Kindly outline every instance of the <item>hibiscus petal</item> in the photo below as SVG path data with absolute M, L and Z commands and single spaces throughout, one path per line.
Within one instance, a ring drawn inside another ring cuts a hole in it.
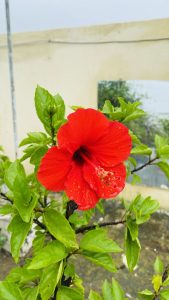
M 109 168 L 105 167 L 97 166 L 94 168 L 91 164 L 87 163 L 85 163 L 83 167 L 83 172 L 85 180 L 86 180 L 92 189 L 94 189 L 97 194 L 100 198 L 113 198 L 117 196 L 123 189 L 125 185 L 126 173 L 126 169 L 124 165 L 120 164 L 114 167 Z
M 103 114 L 96 110 L 90 108 L 88 109 L 79 109 L 75 112 L 69 115 L 68 118 L 68 122 L 62 126 L 59 130 L 57 135 L 59 148 L 63 148 L 66 149 L 72 153 L 74 152 L 81 146 L 89 145 L 95 143 L 100 137 L 104 135 L 105 131 L 109 126 L 109 122 L 108 120 Z
M 129 155 L 131 150 L 132 144 L 131 138 L 129 134 L 128 129 L 125 125 L 116 121 L 115 121 L 108 123 L 110 124 L 108 129 L 106 133 L 98 140 L 92 145 L 88 145 L 87 148 L 96 160 L 100 162 L 101 165 L 109 167 L 117 165 L 127 159 Z
M 94 207 L 98 201 L 99 199 L 95 192 L 91 189 L 89 185 L 84 179 L 82 173 L 82 166 L 78 165 L 79 164 L 74 163 L 72 167 L 72 169 L 69 173 L 65 184 L 67 194 L 70 199 L 75 201 L 78 206 L 78 209 L 82 210 L 86 210 Z
M 55 147 L 50 148 L 42 159 L 40 165 L 37 176 L 38 179 L 41 183 L 43 185 L 48 189 L 52 191 L 59 191 L 64 189 L 64 185 L 66 177 L 68 173 L 71 168 L 71 156 L 69 152 L 61 151 L 57 146 L 53 146 Z

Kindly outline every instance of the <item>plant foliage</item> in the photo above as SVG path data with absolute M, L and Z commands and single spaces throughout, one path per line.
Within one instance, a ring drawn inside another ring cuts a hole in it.
M 0 182 L 1 198 L 0 215 L 11 215 L 10 223 L 8 229 L 11 234 L 10 242 L 12 255 L 18 266 L 10 271 L 4 280 L 0 282 L 0 300 L 46 300 L 50 299 L 65 300 L 82 300 L 86 297 L 90 300 L 127 300 L 126 293 L 118 282 L 113 277 L 112 282 L 104 281 L 101 293 L 91 290 L 87 296 L 84 291 L 83 282 L 70 262 L 70 257 L 78 255 L 113 273 L 118 269 L 114 257 L 123 253 L 126 257 L 128 269 L 131 273 L 139 262 L 139 256 L 141 249 L 139 238 L 140 225 L 148 221 L 151 216 L 159 207 L 158 202 L 150 197 L 143 198 L 141 194 L 129 201 L 123 201 L 124 216 L 120 221 L 112 220 L 109 224 L 103 223 L 92 223 L 92 218 L 97 210 L 104 214 L 103 199 L 98 203 L 95 209 L 80 212 L 73 207 L 71 202 L 64 193 L 51 193 L 42 186 L 37 180 L 36 174 L 42 157 L 51 146 L 56 144 L 56 134 L 61 125 L 65 123 L 65 104 L 60 95 L 53 96 L 46 90 L 38 85 L 35 94 L 35 104 L 37 115 L 44 127 L 45 132 L 31 132 L 20 142 L 20 147 L 24 148 L 22 158 L 12 162 L 1 150 L 0 159 Z M 156 135 L 155 139 L 156 153 L 153 157 L 151 148 L 141 142 L 137 136 L 137 132 L 130 132 L 133 143 L 132 154 L 145 156 L 148 160 L 141 168 L 155 165 L 163 171 L 167 178 L 169 178 L 169 146 L 167 138 Z M 146 289 L 138 293 L 138 299 L 159 299 L 164 300 L 169 299 L 169 281 L 168 270 L 163 267 L 163 263 L 158 256 L 154 265 L 154 275 L 152 281 L 152 290 Z M 124 99 L 120 98 L 118 107 L 113 106 L 110 101 L 106 101 L 101 111 L 112 120 L 117 120 L 126 124 L 130 121 L 141 118 L 145 114 L 143 110 L 139 108 L 140 102 L 126 103 Z M 24 264 L 20 266 L 20 255 L 22 247 L 29 234 L 30 230 L 34 230 L 34 238 L 32 244 L 32 256 L 25 260 Z M 114 226 L 121 223 L 125 228 L 124 245 L 119 245 L 107 232 L 107 226 Z M 140 168 L 132 155 L 127 162 L 127 175 L 133 176 L 133 180 L 138 181 L 136 173 Z M 25 172 L 23 160 L 28 160 L 33 167 L 33 171 L 30 175 Z

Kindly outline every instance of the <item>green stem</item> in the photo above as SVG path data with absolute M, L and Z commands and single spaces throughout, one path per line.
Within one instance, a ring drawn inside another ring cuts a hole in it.
M 55 138 L 55 130 L 52 123 L 52 119 L 53 115 L 51 111 L 50 116 L 50 127 L 51 131 L 52 145 L 55 146 L 56 145 Z

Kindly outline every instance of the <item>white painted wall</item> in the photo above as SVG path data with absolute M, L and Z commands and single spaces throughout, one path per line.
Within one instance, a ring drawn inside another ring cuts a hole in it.
M 169 19 L 100 26 L 96 26 L 74 29 L 62 29 L 40 32 L 16 34 L 13 37 L 14 72 L 15 80 L 17 108 L 17 119 L 19 140 L 25 137 L 26 133 L 30 131 L 42 130 L 40 122 L 36 117 L 34 106 L 34 91 L 37 84 L 41 85 L 48 89 L 53 94 L 59 92 L 66 101 L 67 108 L 67 112 L 70 112 L 69 106 L 74 105 L 81 105 L 87 107 L 97 107 L 97 84 L 99 80 L 116 80 L 120 79 L 129 80 L 169 80 L 169 41 L 164 39 L 169 36 Z M 8 61 L 7 57 L 6 36 L 0 36 L 0 142 L 4 147 L 7 154 L 14 158 L 14 153 L 9 85 Z M 94 44 L 64 44 L 71 41 L 78 42 L 97 42 Z M 64 43 L 51 43 L 49 41 L 61 41 Z M 97 44 L 99 42 L 109 42 L 113 40 L 113 43 L 105 43 Z

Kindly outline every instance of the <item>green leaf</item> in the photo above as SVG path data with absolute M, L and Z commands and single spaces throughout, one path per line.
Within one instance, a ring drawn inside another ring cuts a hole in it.
M 37 280 L 39 278 L 41 274 L 39 270 L 30 270 L 26 269 L 23 267 L 15 267 L 17 268 L 13 268 L 7 276 L 6 279 L 9 282 L 24 284 L 29 282 L 32 281 Z
M 35 105 L 37 114 L 41 122 L 44 124 L 45 128 L 50 135 L 51 133 L 51 118 L 55 112 L 55 101 L 53 96 L 45 89 L 39 86 L 37 86 L 35 93 Z
M 141 183 L 142 181 L 141 177 L 134 173 L 133 175 L 132 173 L 132 180 L 131 184 L 133 185 Z
M 113 278 L 112 281 L 112 288 L 113 300 L 122 300 L 126 299 L 124 297 L 124 292 L 118 282 Z
M 47 138 L 47 137 L 45 134 L 46 138 L 44 141 L 34 142 L 31 143 L 32 139 L 32 138 L 29 137 L 24 140 L 22 144 L 22 145 L 29 142 L 29 144 L 23 151 L 25 154 L 21 157 L 20 161 L 23 161 L 27 159 L 28 158 L 30 158 L 30 163 L 36 166 L 38 166 L 40 162 L 40 161 L 46 152 L 47 152 L 48 148 L 47 143 L 48 145 L 51 141 L 51 138 Z
M 155 137 L 155 145 L 157 149 L 158 149 L 162 148 L 168 144 L 168 142 L 167 138 L 163 137 L 160 136 L 156 134 Z
M 128 160 L 136 169 L 137 166 L 137 162 L 133 157 L 129 157 Z
M 36 287 L 30 288 L 28 288 L 24 289 L 23 294 L 23 299 L 26 300 L 36 300 L 38 296 L 39 291 L 39 287 L 37 285 Z
M 12 205 L 8 204 L 4 205 L 2 206 L 4 207 L 0 207 L 0 214 L 4 215 L 11 214 L 13 213 L 14 209 Z
M 144 291 L 137 293 L 139 294 L 139 298 L 142 299 L 149 300 L 153 300 L 154 296 L 153 292 L 152 292 L 147 289 L 144 290 Z
M 87 259 L 94 263 L 95 264 L 101 266 L 107 270 L 111 272 L 116 272 L 116 268 L 112 258 L 108 253 L 96 253 L 87 251 L 83 251 L 81 254 Z
M 143 110 L 139 109 L 137 109 L 131 113 L 129 114 L 131 115 L 126 116 L 124 120 L 122 121 L 125 122 L 129 122 L 129 121 L 137 119 L 145 115 L 146 114 Z
M 25 171 L 21 163 L 17 160 L 13 163 L 12 163 L 6 171 L 5 176 L 5 182 L 9 188 L 13 191 L 14 197 L 14 203 L 23 221 L 28 222 L 30 221 L 31 216 L 33 209 L 36 204 L 37 201 L 36 194 L 32 199 L 30 189 L 28 185 L 26 176 Z
M 75 111 L 80 108 L 84 108 L 81 106 L 71 106 L 70 108 L 74 111 Z
M 108 282 L 109 281 L 105 280 L 102 287 L 103 300 L 112 300 L 113 296 L 112 292 L 112 288 Z
M 68 279 L 68 277 L 72 277 L 72 279 L 75 275 L 75 266 L 72 264 L 70 264 L 68 263 L 65 268 L 64 270 L 64 274 Z
M 39 86 L 37 86 L 35 93 L 35 105 L 37 114 L 39 118 L 43 124 L 47 132 L 52 136 L 53 136 L 53 132 L 54 134 L 56 133 L 52 130 L 56 131 L 58 128 L 62 123 L 64 117 L 65 111 L 65 107 L 64 102 L 60 95 L 52 96 L 48 91 L 43 88 Z
M 58 241 L 52 241 L 46 246 L 38 252 L 38 254 L 34 257 L 33 258 L 29 266 L 28 265 L 28 269 L 40 269 L 56 263 L 64 259 L 67 255 L 64 245 L 62 244 Z
M 104 103 L 104 105 L 102 109 L 102 113 L 107 114 L 112 114 L 114 112 L 114 108 L 113 105 L 112 105 L 110 100 L 106 100 Z
M 169 300 L 169 290 L 162 290 L 160 293 L 160 299 L 163 300 Z
M 102 300 L 102 298 L 99 294 L 92 290 L 91 289 L 89 296 L 89 300 Z M 107 300 L 108 300 L 108 299 L 107 298 Z
M 125 244 L 125 250 L 127 261 L 128 267 L 130 271 L 134 271 L 133 270 L 137 263 L 139 257 L 140 249 L 140 245 L 138 239 L 137 239 L 133 241 L 130 232 L 128 228 L 127 232 L 127 236 Z
M 24 177 L 26 176 L 25 173 L 24 169 L 22 165 L 19 161 L 19 160 L 14 161 L 16 162 L 11 163 L 9 167 L 8 168 L 5 173 L 4 180 L 6 184 L 10 190 L 13 190 L 13 187 L 16 176 L 19 175 Z
M 165 145 L 167 146 L 163 146 L 163 147 L 159 149 L 157 153 L 159 157 L 166 159 L 168 159 L 169 157 L 169 145 Z
M 139 108 L 137 107 L 142 103 L 138 102 L 130 103 L 132 102 L 126 102 L 122 97 L 118 97 L 119 103 L 120 103 L 120 107 L 114 107 L 109 100 L 106 100 L 103 107 L 102 112 L 102 113 L 107 114 L 108 114 L 111 120 L 117 120 L 121 121 L 126 122 L 139 118 L 145 115 L 145 112 Z
M 20 284 L 24 284 L 28 282 L 34 281 L 35 280 L 37 281 L 40 277 L 41 273 L 40 270 L 29 270 L 24 267 L 22 269 L 22 275 L 20 279 Z
M 147 215 L 139 216 L 140 215 L 136 216 L 136 222 L 138 225 L 142 224 L 146 222 L 150 219 L 150 215 L 148 213 Z
M 96 252 L 100 252 L 104 253 L 109 252 L 121 252 L 122 250 L 115 242 L 107 237 L 107 233 L 106 230 L 102 229 L 95 229 L 86 233 L 80 242 L 80 248 L 81 248 L 88 251 Z
M 45 133 L 39 132 L 31 132 L 27 134 L 28 136 L 27 138 L 23 139 L 19 145 L 19 147 L 25 146 L 25 145 L 33 143 L 37 144 L 41 143 L 43 144 L 47 143 L 48 139 L 47 135 Z
M 61 286 L 63 287 L 60 287 L 57 294 L 57 298 L 55 299 L 60 300 L 84 300 L 84 297 L 82 293 L 78 290 L 73 288 L 67 287 Z
M 152 149 L 147 146 L 143 144 L 140 145 L 135 147 L 131 150 L 131 154 L 142 155 L 151 155 L 152 153 Z
M 48 149 L 48 147 L 44 145 L 40 145 L 42 146 L 37 147 L 33 153 L 32 154 L 30 159 L 30 163 L 34 165 L 39 165 L 40 162 L 42 158 L 46 153 Z
M 163 272 L 164 266 L 162 261 L 157 255 L 154 265 L 154 270 L 156 274 L 162 274 Z
M 137 145 L 141 144 L 141 142 L 137 136 L 130 130 L 129 129 L 129 133 L 132 139 L 132 143 L 135 144 L 139 144 Z
M 44 245 L 45 237 L 44 233 L 40 231 L 36 231 L 36 236 L 33 241 L 33 252 L 34 256 L 42 249 Z
M 65 114 L 65 106 L 63 98 L 59 95 L 61 94 L 56 94 L 54 97 L 57 108 L 57 118 L 61 120 L 62 119 L 64 118 Z
M 65 112 L 65 106 L 64 101 L 60 95 L 58 94 L 54 96 L 55 102 L 56 112 L 53 116 L 52 121 L 53 127 L 55 128 L 55 132 L 57 131 L 62 124 L 66 122 L 66 120 L 64 120 Z
M 73 279 L 73 283 L 79 290 L 80 291 L 81 291 L 83 295 L 84 293 L 83 280 L 76 274 L 75 274 L 71 277 L 75 277 Z
M 144 200 L 144 199 L 140 194 L 138 195 L 137 195 L 133 201 L 131 203 L 129 207 L 129 210 L 132 211 L 136 212 L 140 211 L 140 208 Z
M 69 222 L 73 224 L 78 227 L 80 227 L 88 224 L 94 212 L 94 209 L 90 209 L 86 211 L 83 211 L 83 214 L 79 214 L 79 212 L 75 211 L 69 218 Z
M 158 201 L 151 199 L 151 197 L 148 197 L 144 199 L 141 195 L 138 195 L 130 205 L 129 209 L 131 212 L 134 211 L 136 216 L 136 222 L 137 224 L 141 224 L 145 222 L 149 219 L 151 214 L 155 212 L 159 207 L 159 205 Z
M 15 283 L 6 282 L 8 281 L 4 281 L 2 282 L 1 280 L 0 285 L 0 299 L 3 300 L 23 300 L 23 298 L 21 294 L 21 292 L 17 285 L 13 284 Z
M 12 256 L 17 264 L 19 258 L 20 250 L 24 242 L 31 227 L 31 222 L 27 223 L 26 223 L 21 219 L 19 215 L 15 215 L 10 223 L 8 227 L 8 229 L 11 233 L 11 240 L 10 240 Z
M 38 197 L 35 193 L 32 198 L 31 193 L 31 192 L 26 179 L 26 176 L 22 176 L 19 174 L 18 174 L 15 179 L 13 187 L 14 187 L 14 192 L 13 190 L 14 196 L 14 202 L 17 209 L 20 215 L 24 222 L 29 222 L 32 214 L 32 212 L 37 202 Z
M 164 172 L 164 173 L 168 179 L 169 181 L 169 164 L 167 162 L 161 161 L 155 164 L 156 165 Z
M 21 163 L 22 162 L 27 159 L 31 157 L 33 154 L 35 150 L 36 152 L 37 146 L 38 145 L 30 145 L 25 149 L 22 151 L 25 153 L 20 159 Z
M 124 112 L 121 111 L 121 108 L 115 108 L 115 110 L 111 115 L 110 113 L 109 118 L 112 120 L 116 120 L 123 121 L 123 120 L 125 116 Z
M 55 288 L 59 281 L 62 275 L 63 269 L 63 263 L 62 261 L 58 263 L 51 265 L 46 268 L 43 269 L 42 275 L 40 280 L 39 289 L 40 287 L 40 292 L 42 299 L 43 300 L 48 300 L 53 295 Z
M 169 285 L 169 276 L 168 276 L 163 283 L 163 285 L 164 287 Z
M 148 214 L 150 215 L 156 211 L 157 211 L 157 210 L 159 207 L 159 202 L 155 200 L 152 200 L 151 197 L 146 197 L 148 198 L 145 198 L 141 205 L 140 209 L 141 213 L 141 215 L 148 215 Z
M 133 241 L 137 239 L 135 238 L 138 238 L 138 226 L 135 221 L 131 220 L 133 219 L 128 219 L 127 222 L 127 226 L 130 232 L 131 237 Z
M 75 233 L 67 220 L 62 214 L 57 211 L 53 209 L 47 209 L 44 214 L 44 221 L 46 226 L 49 231 L 54 237 L 65 245 L 65 247 L 77 249 L 78 247 L 78 245 L 76 239 Z
M 16 268 L 12 268 L 8 274 L 5 279 L 7 282 L 19 283 L 21 279 L 23 272 L 23 268 L 19 267 L 14 267 Z
M 162 275 L 154 275 L 152 281 L 153 287 L 156 293 L 158 293 L 159 290 L 162 284 Z
M 96 207 L 101 214 L 104 214 L 105 211 L 103 203 L 105 202 L 103 201 L 105 200 L 101 199 L 100 200 L 96 205 Z
M 169 148 L 168 139 L 164 137 L 162 137 L 158 135 L 155 136 L 155 141 L 157 156 L 163 158 L 169 158 Z

